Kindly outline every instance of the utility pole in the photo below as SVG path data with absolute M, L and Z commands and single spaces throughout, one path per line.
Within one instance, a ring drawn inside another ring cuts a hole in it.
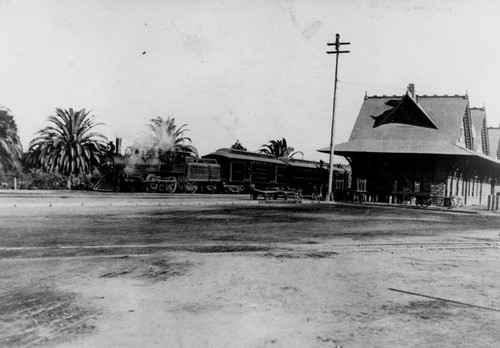
M 325 52 L 328 54 L 336 54 L 335 77 L 334 85 L 333 106 L 332 114 L 331 135 L 330 149 L 329 164 L 329 171 L 328 188 L 326 200 L 329 201 L 333 201 L 332 185 L 333 177 L 333 172 L 334 162 L 333 164 L 334 156 L 334 132 L 335 114 L 336 98 L 336 94 L 338 78 L 338 66 L 339 54 L 346 53 L 350 53 L 350 51 L 341 51 L 340 48 L 341 45 L 351 45 L 347 42 L 340 42 L 340 36 L 337 32 L 335 43 L 327 43 L 327 46 L 335 46 L 335 50 Z

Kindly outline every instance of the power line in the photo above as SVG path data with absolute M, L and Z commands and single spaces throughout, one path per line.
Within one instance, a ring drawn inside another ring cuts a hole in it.
M 353 85 L 357 85 L 367 87 L 371 87 L 380 88 L 397 90 L 401 90 L 401 87 L 395 88 L 397 87 L 392 87 L 377 85 L 366 84 L 353 82 L 339 80 L 340 83 Z

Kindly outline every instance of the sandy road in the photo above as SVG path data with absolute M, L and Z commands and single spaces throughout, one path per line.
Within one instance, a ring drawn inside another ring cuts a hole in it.
M 494 216 L 467 216 L 366 206 L 266 204 L 223 198 L 189 197 L 80 195 L 50 193 L 46 196 L 31 195 L 0 200 L 3 207 L 1 214 L 6 226 L 0 229 L 0 292 L 4 300 L 0 306 L 0 344 L 9 346 L 112 347 L 163 346 L 174 347 L 351 347 L 391 346 L 492 347 L 500 340 L 500 313 L 479 308 L 500 308 L 499 285 L 498 217 Z M 471 304 L 476 308 L 389 290 L 394 289 Z M 16 208 L 9 205 L 17 198 Z
M 69 246 L 47 247 L 0 247 L 0 252 L 5 251 L 12 251 L 21 252 L 28 257 L 23 258 L 18 256 L 14 258 L 12 257 L 0 258 L 0 262 L 30 262 L 54 260 L 68 260 L 77 259 L 81 260 L 97 258 L 149 257 L 163 254 L 167 254 L 172 250 L 178 250 L 191 249 L 184 244 L 133 244 L 131 245 L 89 245 Z M 320 248 L 316 245 L 275 244 L 271 250 L 275 253 L 289 257 L 294 255 L 298 256 L 312 252 L 317 254 L 326 253 L 337 254 L 351 252 L 362 253 L 385 252 L 390 252 L 415 249 L 422 250 L 451 250 L 455 251 L 459 250 L 482 249 L 500 249 L 500 242 L 421 242 L 399 243 L 356 243 L 322 244 Z M 83 255 L 75 256 L 70 254 L 79 249 L 88 250 L 108 250 L 109 253 L 105 255 Z M 49 254 L 56 250 L 64 250 L 68 256 L 63 256 L 57 255 L 42 257 L 29 257 L 31 251 L 41 251 Z M 119 254 L 121 249 L 133 250 L 138 251 L 145 249 L 149 251 L 154 248 L 155 253 Z M 260 244 L 246 244 L 240 246 L 236 245 L 232 246 L 235 250 L 253 248 L 258 249 Z M 227 248 L 227 244 L 218 243 L 205 246 L 207 248 L 219 248 L 223 247 Z M 253 251 L 254 254 L 269 254 L 270 251 Z

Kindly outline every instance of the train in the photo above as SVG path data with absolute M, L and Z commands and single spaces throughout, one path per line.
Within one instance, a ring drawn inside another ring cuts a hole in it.
M 220 166 L 213 160 L 199 158 L 189 151 L 167 151 L 159 155 L 143 155 L 138 153 L 123 155 L 116 153 L 106 155 L 102 165 L 103 176 L 94 189 L 101 190 L 126 191 L 132 192 L 138 191 L 175 193 L 174 192 L 194 193 L 199 192 L 216 192 L 220 185 Z
M 300 190 L 305 194 L 322 193 L 326 190 L 328 177 L 328 167 L 325 163 L 300 159 L 277 157 L 265 154 L 226 148 L 222 148 L 201 157 L 185 151 L 167 151 L 159 155 L 142 155 L 137 152 L 124 155 L 120 154 L 119 149 L 107 155 L 102 166 L 103 177 L 94 188 L 98 190 L 129 191 L 200 193 L 242 193 L 249 192 L 253 189 L 262 190 L 274 189 L 291 190 Z M 335 167 L 334 180 L 344 180 L 346 173 L 345 168 Z
M 306 194 L 310 194 L 316 191 L 318 193 L 325 187 L 328 179 L 328 168 L 322 161 L 318 162 L 300 159 L 280 157 L 275 157 L 267 154 L 251 152 L 240 150 L 223 148 L 202 157 L 215 160 L 221 167 L 221 188 L 223 192 L 229 192 L 233 193 L 246 192 L 250 189 L 266 190 L 271 188 L 276 189 L 295 190 L 300 189 Z M 345 172 L 341 168 L 336 168 L 338 174 Z

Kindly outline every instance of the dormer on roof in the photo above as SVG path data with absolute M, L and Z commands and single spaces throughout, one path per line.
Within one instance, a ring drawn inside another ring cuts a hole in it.
M 488 127 L 487 129 L 490 153 L 489 155 L 494 158 L 496 159 L 500 159 L 500 127 Z
M 410 83 L 410 87 L 406 94 L 396 106 L 392 109 L 388 110 L 382 114 L 377 116 L 371 116 L 375 121 L 373 127 L 375 128 L 386 124 L 395 123 L 403 124 L 427 128 L 438 129 L 437 125 L 422 107 L 417 102 L 414 95 L 414 87 Z
M 474 151 L 482 153 L 486 155 L 490 155 L 489 141 L 488 136 L 486 117 L 486 111 L 484 106 L 482 107 L 470 107 L 469 109 L 471 114 L 472 126 L 474 145 Z

